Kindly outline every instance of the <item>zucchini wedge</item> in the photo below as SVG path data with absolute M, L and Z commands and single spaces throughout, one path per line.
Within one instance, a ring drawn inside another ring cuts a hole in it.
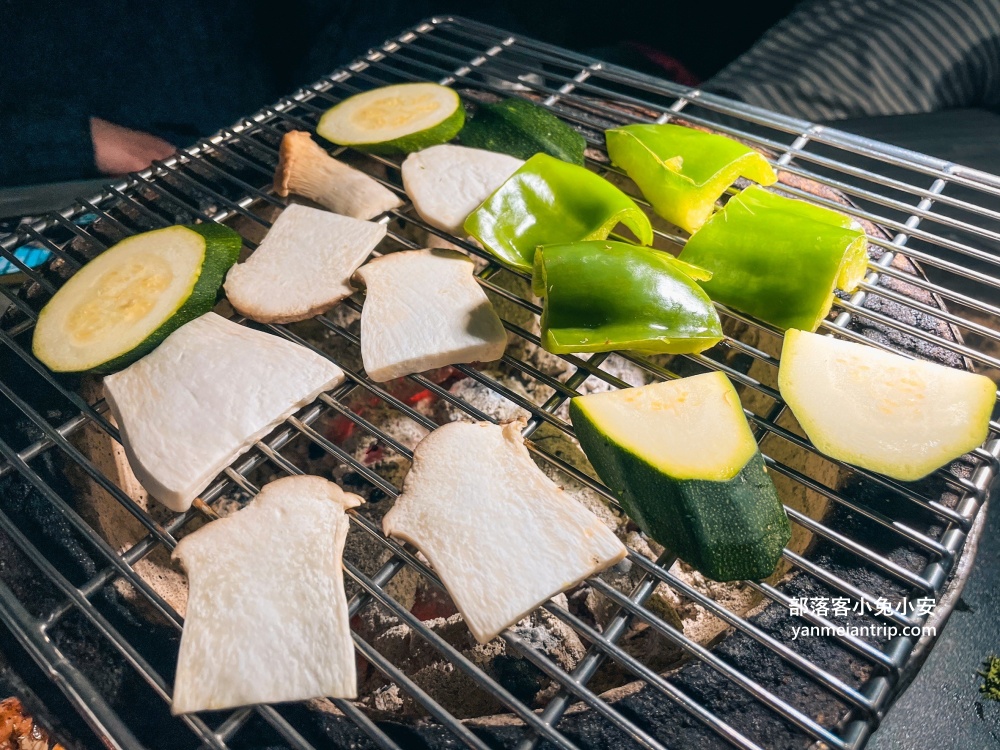
M 981 445 L 987 438 L 991 416 L 996 403 L 996 385 L 987 377 L 926 361 L 914 360 L 866 345 L 793 329 L 785 334 L 779 370 L 779 391 L 816 449 L 831 457 L 902 481 L 915 481 Z
M 226 272 L 236 262 L 243 242 L 238 232 L 219 224 L 177 225 L 128 237 L 90 261 L 63 285 L 41 311 L 34 331 L 33 354 L 53 372 L 87 372 L 106 373 L 121 369 L 152 350 L 175 329 L 213 309 Z
M 449 141 L 458 134 L 465 122 L 465 114 L 458 94 L 448 87 L 433 83 L 408 83 L 382 87 L 351 96 L 325 112 L 318 123 L 316 133 L 330 142 L 374 153 L 387 154 L 406 154 Z
M 716 372 L 633 388 L 572 398 L 569 413 L 578 439 L 598 475 L 619 498 L 627 514 L 649 535 L 705 575 L 717 581 L 760 580 L 772 574 L 791 535 L 791 527 L 746 420 L 738 395 L 724 373 Z

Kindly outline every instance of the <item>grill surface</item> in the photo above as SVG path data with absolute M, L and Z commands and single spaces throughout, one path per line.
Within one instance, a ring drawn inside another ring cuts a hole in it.
M 1000 179 L 988 174 L 711 96 L 468 21 L 445 18 L 428 21 L 328 77 L 177 155 L 3 241 L 0 253 L 33 281 L 18 293 L 0 286 L 14 307 L 0 328 L 0 391 L 7 409 L 34 429 L 30 439 L 0 441 L 0 477 L 22 477 L 58 524 L 65 546 L 53 545 L 15 507 L 0 508 L 0 541 L 20 560 L 21 581 L 0 565 L 0 621 L 54 680 L 109 747 L 418 746 L 520 747 L 693 746 L 695 742 L 742 747 L 861 747 L 928 647 L 929 638 L 832 635 L 791 642 L 792 625 L 923 625 L 927 617 L 906 611 L 868 612 L 843 620 L 817 614 L 789 615 L 790 597 L 843 596 L 877 605 L 879 598 L 938 597 L 941 625 L 970 563 L 963 554 L 997 472 L 1000 424 L 991 422 L 990 440 L 970 458 L 918 484 L 904 484 L 840 466 L 847 481 L 832 487 L 772 456 L 769 470 L 827 498 L 831 509 L 821 521 L 789 509 L 791 520 L 815 538 L 807 553 L 784 555 L 794 574 L 781 585 L 751 584 L 769 605 L 748 619 L 689 587 L 669 570 L 672 559 L 629 555 L 643 575 L 633 591 L 591 582 L 618 612 L 600 634 L 555 601 L 544 606 L 589 645 L 587 654 L 570 675 L 516 633 L 503 634 L 508 651 L 562 686 L 542 710 L 535 712 L 393 600 L 386 587 L 404 567 L 435 580 L 410 550 L 383 538 L 377 525 L 358 515 L 351 534 L 369 534 L 393 554 L 373 576 L 347 555 L 346 578 L 356 586 L 350 611 L 376 606 L 394 614 L 521 721 L 491 726 L 460 723 L 358 634 L 354 637 L 360 656 L 419 703 L 431 718 L 412 726 L 375 720 L 347 701 L 334 702 L 343 715 L 319 717 L 297 706 L 263 707 L 166 719 L 173 663 L 155 648 L 156 630 L 108 605 L 111 585 L 125 581 L 178 633 L 183 620 L 131 567 L 158 548 L 173 549 L 179 532 L 200 516 L 214 517 L 213 502 L 236 489 L 253 495 L 252 472 L 265 465 L 275 473 L 300 473 L 293 448 L 302 442 L 344 464 L 391 498 L 399 488 L 310 426 L 336 414 L 405 457 L 407 450 L 382 428 L 342 404 L 359 390 L 427 430 L 436 426 L 428 417 L 353 370 L 344 385 L 299 413 L 229 468 L 190 511 L 157 523 L 75 447 L 70 438 L 90 423 L 117 439 L 102 402 L 87 403 L 72 380 L 55 378 L 30 356 L 30 332 L 39 307 L 65 274 L 125 235 L 181 221 L 228 221 L 259 239 L 280 201 L 269 192 L 278 141 L 286 129 L 312 130 L 321 112 L 344 97 L 377 85 L 429 79 L 482 92 L 529 95 L 589 134 L 593 169 L 612 173 L 601 153 L 600 130 L 615 123 L 678 119 L 734 135 L 768 152 L 786 177 L 785 191 L 842 209 L 836 196 L 849 197 L 848 212 L 877 226 L 869 275 L 824 331 L 1000 376 L 999 293 Z M 722 368 L 758 405 L 747 412 L 760 441 L 806 454 L 814 449 L 779 421 L 785 409 L 774 388 L 747 373 L 747 361 L 775 373 L 778 360 L 756 344 L 776 334 L 737 314 L 721 310 L 735 337 L 701 355 L 675 358 L 669 367 L 637 355 L 624 357 L 654 379 Z M 610 356 L 568 357 L 569 376 L 558 381 L 508 352 L 505 365 L 548 386 L 549 397 L 535 404 L 472 366 L 457 370 L 530 413 L 525 435 L 535 458 L 610 499 L 606 488 L 530 438 L 543 424 L 573 434 L 559 410 L 589 377 L 626 386 L 604 366 Z M 72 488 L 60 478 L 70 464 L 108 491 L 149 530 L 146 538 L 120 555 L 76 512 Z M 714 650 L 696 644 L 644 603 L 660 583 L 729 624 L 730 632 Z M 686 653 L 690 663 L 665 678 L 616 645 L 627 628 L 641 621 Z M 587 683 L 606 660 L 646 686 L 623 697 L 598 696 Z M 408 229 L 428 230 L 408 205 L 384 218 L 398 247 L 415 247 Z M 490 263 L 478 275 L 485 288 L 532 314 L 539 309 L 504 286 L 505 271 Z M 49 271 L 30 271 L 12 253 L 26 242 L 42 243 L 58 259 Z M 409 380 L 477 420 L 490 417 L 435 382 L 417 374 Z M 108 694 L 100 653 L 128 674 L 136 693 L 124 698 Z M 357 157 L 399 193 L 398 161 Z M 327 315 L 317 319 L 325 335 L 357 348 L 357 335 Z M 65 561 L 78 548 L 94 563 L 83 576 Z M 69 632 L 87 631 L 98 657 L 79 648 Z M 509 331 L 534 346 L 537 336 L 507 320 Z M 802 179 L 831 189 L 817 197 L 802 189 Z M 266 326 L 274 333 L 304 342 L 293 328 Z M 99 220 L 82 228 L 72 220 L 93 213 Z M 677 242 L 661 232 L 658 246 Z

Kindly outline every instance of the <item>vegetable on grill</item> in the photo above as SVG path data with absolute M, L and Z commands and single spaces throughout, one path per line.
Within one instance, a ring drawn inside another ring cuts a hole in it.
M 480 149 L 448 144 L 442 144 L 410 154 L 403 162 L 401 172 L 404 187 L 420 217 L 429 224 L 457 236 L 464 236 L 463 224 L 469 215 L 475 210 L 518 169 L 523 165 L 523 161 L 510 156 Z
M 581 134 L 543 107 L 525 99 L 511 98 L 495 103 L 479 103 L 458 136 L 459 142 L 467 146 L 511 155 L 520 159 L 527 159 L 538 153 L 544 153 L 567 162 L 583 166 L 586 141 Z
M 507 341 L 506 331 L 483 290 L 473 277 L 474 265 L 468 257 L 454 251 L 424 249 L 385 254 L 357 270 L 356 277 L 367 289 L 361 320 L 361 350 L 365 371 L 373 381 L 382 382 L 406 375 L 452 364 L 493 361 L 502 357 Z
M 831 457 L 903 481 L 914 481 L 983 444 L 988 435 L 989 424 L 996 399 L 996 385 L 987 377 L 926 361 L 916 360 L 861 344 L 791 329 L 785 335 L 779 371 L 779 391 L 807 435 L 819 451 Z
M 605 132 L 608 153 L 612 163 L 624 169 L 659 215 L 688 232 L 695 232 L 708 220 L 723 192 L 741 176 L 763 185 L 773 184 L 777 178 L 772 168 L 760 153 L 728 137 L 683 126 L 668 124 L 625 125 Z
M 353 699 L 357 694 L 355 657 L 343 580 L 342 555 L 350 522 L 345 511 L 364 502 L 357 495 L 346 493 L 334 483 L 317 476 L 289 476 L 266 484 L 248 505 L 232 515 L 207 524 L 182 539 L 172 555 L 182 563 L 188 575 L 190 592 L 178 659 L 171 710 L 174 715 L 248 705 L 326 697 Z
M 135 476 L 151 496 L 175 512 L 184 512 L 220 471 L 295 411 L 344 381 L 344 372 L 325 357 L 285 338 L 251 329 L 209 312 L 174 331 L 158 348 L 129 367 L 104 379 L 105 395 L 112 414 L 121 431 L 122 443 Z
M 597 516 L 554 484 L 531 459 L 520 433 L 526 422 L 516 421 L 501 426 L 486 422 L 452 422 L 434 430 L 417 445 L 401 494 L 383 520 L 384 534 L 413 543 L 429 559 L 475 638 L 483 644 L 527 615 L 547 599 L 625 558 L 627 549 Z
M 643 245 L 652 245 L 653 237 L 650 220 L 631 199 L 615 186 L 587 169 L 561 161 L 546 154 L 538 154 L 532 157 L 483 203 L 465 222 L 465 230 L 507 266 L 526 271 L 531 271 L 536 246 L 565 243 L 604 238 L 620 223 L 629 228 Z
M 230 268 L 224 286 L 228 300 L 238 312 L 261 323 L 286 323 L 308 319 L 331 308 L 354 291 L 349 282 L 352 275 L 385 236 L 387 231 L 384 224 L 360 220 L 294 203 L 284 209 L 263 240 L 247 261 Z
M 709 270 L 714 276 L 702 286 L 712 299 L 782 329 L 793 328 L 814 331 L 829 313 L 834 300 L 834 289 L 852 292 L 863 278 L 868 258 L 865 234 L 860 225 L 844 214 L 770 192 L 758 186 L 750 186 L 734 197 L 689 239 L 679 258 Z
M 402 205 L 398 196 L 368 175 L 333 158 L 304 131 L 290 131 L 283 136 L 274 181 L 275 194 L 284 197 L 294 194 L 307 198 L 335 213 L 361 220 L 368 220 Z
M 772 574 L 791 535 L 790 525 L 743 412 L 738 394 L 724 374 L 717 372 L 634 388 L 573 398 L 569 412 L 578 440 L 597 473 L 621 501 L 626 513 L 650 536 L 708 577 L 718 581 L 762 579 Z
M 237 261 L 242 243 L 240 235 L 226 226 L 211 224 L 179 225 L 127 237 L 90 261 L 63 285 L 41 311 L 33 334 L 33 354 L 53 372 L 113 372 L 139 359 L 185 323 L 213 309 L 226 272 Z
M 447 86 L 423 82 L 389 85 L 351 96 L 325 112 L 317 125 L 317 134 L 331 142 L 374 153 L 389 154 L 408 153 L 449 141 L 461 130 L 465 120 L 465 114 L 458 94 Z
M 649 352 L 686 353 L 702 351 L 719 342 L 723 336 L 720 320 L 710 299 L 695 281 L 710 277 L 703 270 L 677 260 L 665 252 L 607 240 L 595 240 L 568 244 L 542 246 L 536 250 L 533 280 L 535 294 L 544 298 L 541 326 L 543 348 L 554 353 L 640 350 Z

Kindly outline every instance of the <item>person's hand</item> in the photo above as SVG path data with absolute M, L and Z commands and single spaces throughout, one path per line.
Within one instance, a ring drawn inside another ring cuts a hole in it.
M 126 128 L 96 117 L 91 117 L 90 122 L 96 168 L 103 174 L 116 175 L 142 170 L 150 166 L 153 161 L 166 158 L 175 152 L 175 147 L 164 140 L 151 134 Z

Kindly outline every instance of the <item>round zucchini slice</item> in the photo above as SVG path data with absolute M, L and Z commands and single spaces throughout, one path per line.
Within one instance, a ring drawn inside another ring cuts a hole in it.
M 164 338 L 183 324 L 213 309 L 226 272 L 237 261 L 242 242 L 239 233 L 218 224 L 172 226 L 126 238 L 89 262 L 62 286 L 40 313 L 34 332 L 33 354 L 53 372 L 110 372 L 127 366 L 157 346 Z
M 450 88 L 435 83 L 411 83 L 383 87 L 352 96 L 326 111 L 317 125 L 317 134 L 333 143 L 375 153 L 390 154 L 409 153 L 449 141 L 461 130 L 466 118 L 458 94 Z

